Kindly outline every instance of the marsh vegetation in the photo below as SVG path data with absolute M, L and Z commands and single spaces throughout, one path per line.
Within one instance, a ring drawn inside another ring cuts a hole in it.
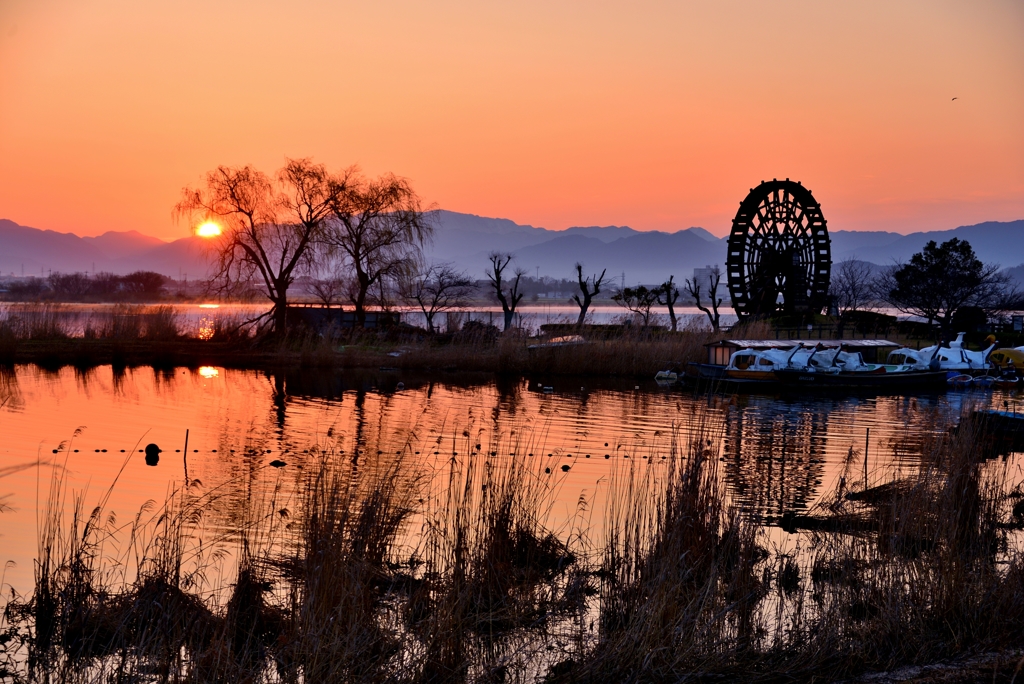
M 860 478 L 859 454 L 851 450 L 844 478 L 805 517 L 824 522 L 799 533 L 795 548 L 779 549 L 763 516 L 737 506 L 722 483 L 719 427 L 699 411 L 689 424 L 643 455 L 611 468 L 603 506 L 582 495 L 573 514 L 556 525 L 550 511 L 561 483 L 559 468 L 531 454 L 542 447 L 511 435 L 478 444 L 468 431 L 437 437 L 429 446 L 450 455 L 433 472 L 414 459 L 415 437 L 370 451 L 315 446 L 300 479 L 300 496 L 285 502 L 276 491 L 248 498 L 230 536 L 208 528 L 204 517 L 220 494 L 192 482 L 127 521 L 72 491 L 57 470 L 41 520 L 33 591 L 8 599 L 0 629 L 0 669 L 13 681 L 312 681 L 389 682 L 824 681 L 942 658 L 1020 648 L 1024 620 L 1023 491 L 1007 461 L 985 461 L 971 424 L 891 449 L 915 449 L 918 466 L 866 488 Z

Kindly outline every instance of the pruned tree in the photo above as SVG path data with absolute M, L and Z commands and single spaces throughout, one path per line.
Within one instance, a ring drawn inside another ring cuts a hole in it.
M 473 289 L 473 283 L 465 272 L 457 271 L 451 263 L 443 262 L 430 265 L 427 269 L 406 284 L 403 294 L 406 300 L 419 306 L 425 317 L 430 334 L 435 333 L 434 318 L 437 314 L 464 307 L 467 299 Z
M 577 276 L 578 287 L 580 292 L 572 295 L 572 300 L 576 302 L 580 309 L 580 313 L 577 322 L 577 326 L 583 325 L 593 299 L 599 292 L 605 276 L 606 269 L 603 269 L 600 275 L 594 275 L 584 278 L 583 273 L 583 264 L 578 262 L 575 265 Z
M 488 257 L 491 263 L 491 267 L 487 275 L 497 299 L 502 307 L 504 318 L 504 330 L 508 331 L 512 325 L 516 308 L 524 294 L 520 292 L 520 281 L 525 272 L 520 268 L 515 269 L 513 278 L 509 281 L 504 281 L 504 273 L 513 257 L 510 253 L 492 252 Z
M 658 302 L 660 288 L 650 289 L 640 284 L 635 288 L 626 287 L 614 295 L 612 299 L 640 318 L 643 327 L 648 327 L 653 306 Z
M 408 180 L 389 174 L 373 179 L 364 178 L 355 167 L 350 167 L 335 182 L 338 191 L 332 193 L 331 206 L 332 216 L 320 241 L 326 258 L 333 262 L 336 268 L 350 271 L 353 279 L 350 300 L 354 307 L 357 323 L 361 326 L 365 324 L 367 304 L 373 302 L 376 294 L 376 304 L 386 305 L 390 294 L 387 288 L 393 283 L 414 274 L 420 258 L 420 249 L 433 235 L 433 213 L 422 210 L 420 200 Z
M 176 216 L 187 218 L 193 227 L 203 220 L 215 219 L 221 227 L 220 235 L 209 240 L 209 247 L 216 257 L 216 267 L 210 281 L 216 291 L 230 293 L 248 288 L 256 281 L 273 305 L 268 315 L 277 334 L 286 332 L 288 292 L 296 277 L 310 266 L 314 246 L 321 237 L 334 207 L 337 194 L 345 189 L 345 181 L 333 178 L 323 166 L 306 159 L 289 160 L 273 179 L 251 166 L 233 167 L 220 166 L 207 174 L 203 187 L 185 188 L 175 210 Z
M 679 297 L 680 292 L 674 281 L 674 276 L 670 275 L 669 279 L 662 284 L 657 290 L 657 303 L 662 306 L 666 306 L 669 314 L 672 332 L 677 332 L 677 317 L 675 311 L 675 305 Z
M 927 319 L 929 323 L 938 322 L 943 335 L 948 335 L 954 315 L 963 307 L 974 306 L 989 312 L 1001 311 L 1018 298 L 1009 277 L 995 265 L 986 265 L 979 260 L 968 242 L 954 238 L 939 245 L 930 240 L 921 252 L 914 254 L 908 263 L 894 265 L 883 272 L 876 282 L 876 290 L 881 299 L 900 311 Z
M 874 284 L 873 270 L 870 264 L 850 257 L 845 259 L 833 268 L 829 290 L 829 295 L 839 314 L 843 315 L 849 311 L 858 310 L 868 305 L 873 300 Z
M 723 299 L 717 296 L 717 291 L 721 278 L 721 273 L 719 267 L 714 265 L 708 279 L 708 286 L 709 306 L 704 305 L 702 301 L 702 285 L 696 277 L 684 280 L 684 285 L 694 305 L 701 311 L 707 315 L 714 332 L 720 332 L 720 319 L 719 308 Z

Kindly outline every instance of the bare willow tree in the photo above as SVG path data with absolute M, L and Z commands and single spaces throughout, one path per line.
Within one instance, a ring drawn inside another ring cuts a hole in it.
M 221 228 L 220 235 L 209 239 L 208 247 L 216 257 L 216 269 L 210 281 L 216 291 L 227 294 L 248 288 L 255 280 L 273 305 L 268 316 L 277 334 L 286 332 L 288 291 L 298 275 L 310 267 L 313 245 L 321 238 L 336 201 L 336 195 L 345 188 L 345 182 L 332 178 L 323 165 L 315 164 L 308 159 L 289 160 L 273 179 L 251 166 L 235 167 L 220 166 L 207 174 L 200 188 L 185 188 L 174 215 L 188 220 L 192 226 L 207 220 L 215 220 Z
M 403 288 L 403 295 L 406 300 L 419 306 L 425 316 L 429 331 L 432 335 L 435 331 L 434 318 L 437 314 L 465 306 L 468 297 L 474 288 L 472 282 L 466 273 L 456 270 L 452 264 L 445 262 L 431 264 L 425 271 L 408 281 Z
M 420 248 L 433 236 L 433 212 L 422 210 L 420 199 L 407 180 L 390 174 L 374 179 L 364 178 L 354 166 L 342 173 L 335 181 L 336 190 L 331 199 L 331 217 L 321 238 L 324 256 L 340 269 L 348 270 L 353 280 L 349 298 L 354 307 L 357 325 L 365 325 L 367 304 L 372 303 L 375 293 L 378 304 L 386 305 L 389 301 L 391 285 L 413 274 L 420 259 Z
M 870 264 L 850 257 L 843 260 L 835 267 L 830 281 L 829 294 L 840 315 L 866 306 L 872 301 L 875 288 L 873 270 Z
M 674 276 L 670 275 L 669 279 L 662 284 L 656 291 L 657 295 L 657 303 L 662 306 L 666 306 L 670 319 L 672 332 L 677 332 L 677 316 L 675 312 L 675 305 L 680 295 L 680 291 L 674 282 Z
M 504 331 L 509 330 L 513 322 L 516 308 L 525 294 L 519 291 L 520 281 L 525 272 L 519 268 L 515 269 L 513 278 L 506 282 L 504 278 L 504 272 L 513 258 L 510 253 L 492 252 L 488 257 L 491 263 L 491 268 L 487 275 L 496 296 L 502 307 L 504 318 Z
M 702 283 L 695 277 L 684 281 L 685 288 L 689 294 L 694 305 L 701 311 L 706 314 L 713 329 L 717 333 L 720 329 L 720 318 L 719 307 L 722 302 L 722 298 L 717 296 L 717 290 L 720 284 L 721 274 L 719 267 L 715 266 L 711 270 L 708 280 L 708 295 L 710 299 L 710 307 L 703 304 L 701 295 L 702 289 Z
M 575 269 L 577 274 L 578 286 L 580 292 L 573 295 L 572 300 L 576 302 L 580 309 L 580 313 L 577 322 L 577 326 L 583 325 L 593 299 L 601 291 L 601 287 L 607 269 L 603 269 L 600 275 L 593 275 L 584 279 L 583 272 L 583 267 L 582 263 L 576 262 Z

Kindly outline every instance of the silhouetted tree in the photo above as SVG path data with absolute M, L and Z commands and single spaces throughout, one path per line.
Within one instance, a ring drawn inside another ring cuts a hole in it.
M 249 287 L 254 279 L 261 282 L 264 292 L 273 305 L 269 315 L 277 333 L 285 333 L 288 290 L 300 272 L 309 268 L 313 255 L 313 247 L 323 234 L 339 193 L 346 189 L 345 179 L 334 179 L 323 166 L 302 158 L 288 161 L 274 180 L 251 166 L 236 168 L 221 166 L 207 174 L 204 186 L 198 189 L 185 188 L 174 212 L 180 217 L 187 217 L 193 226 L 203 220 L 216 219 L 221 227 L 222 233 L 208 242 L 217 259 L 217 266 L 211 282 L 215 289 L 226 293 Z
M 88 294 L 91 288 L 91 283 L 89 278 L 83 273 L 72 273 L 66 274 L 58 272 L 53 272 L 48 277 L 48 284 L 55 295 L 59 298 L 81 298 Z
M 521 277 L 526 273 L 521 269 L 515 269 L 514 276 L 507 288 L 503 278 L 505 270 L 512 259 L 512 255 L 507 253 L 492 252 L 488 257 L 491 263 L 491 269 L 487 275 L 495 294 L 502 307 L 504 318 L 504 330 L 507 331 L 512 325 L 516 308 L 523 296 L 519 290 Z
M 908 263 L 894 265 L 883 272 L 877 281 L 876 288 L 882 299 L 900 311 L 927 319 L 929 323 L 938 322 L 944 335 L 948 334 L 953 316 L 961 307 L 972 306 L 988 311 L 1000 311 L 1018 298 L 1008 276 L 1000 272 L 998 265 L 986 265 L 979 260 L 968 242 L 954 238 L 939 245 L 930 240 L 921 252 L 914 254 Z
M 332 217 L 322 238 L 327 258 L 337 262 L 336 268 L 350 271 L 353 279 L 350 297 L 359 326 L 365 324 L 366 305 L 376 297 L 376 304 L 388 306 L 390 294 L 388 288 L 392 283 L 414 275 L 420 256 L 420 248 L 433 234 L 433 214 L 422 210 L 420 200 L 407 180 L 388 173 L 376 179 L 366 179 L 353 167 L 348 169 L 336 180 L 337 192 L 333 193 L 331 201 Z
M 101 272 L 95 274 L 89 281 L 89 294 L 106 301 L 113 299 L 117 294 L 123 290 L 123 282 L 121 277 L 109 272 Z
M 328 277 L 326 278 L 316 278 L 309 281 L 307 288 L 308 293 L 313 295 L 319 302 L 325 306 L 331 306 L 344 298 L 347 292 L 345 279 L 338 277 Z
M 158 296 L 169 279 L 162 274 L 150 271 L 136 271 L 120 278 L 121 289 L 128 294 L 134 296 L 154 297 Z
M 412 279 L 406 284 L 403 294 L 408 301 L 419 306 L 425 316 L 430 334 L 435 332 L 434 319 L 436 314 L 465 306 L 467 298 L 474 288 L 466 273 L 456 270 L 452 264 L 445 262 L 430 265 L 423 273 Z
M 603 269 L 600 275 L 593 275 L 587 278 L 583 278 L 583 265 L 577 261 L 575 268 L 577 275 L 578 286 L 580 293 L 574 294 L 572 298 L 580 308 L 580 312 L 577 322 L 577 326 L 583 325 L 590 306 L 594 297 L 600 293 L 600 289 L 607 269 Z
M 634 288 L 627 287 L 614 295 L 612 299 L 634 314 L 640 317 L 643 327 L 648 327 L 652 308 L 657 303 L 661 288 L 649 289 L 642 284 Z
M 702 285 L 696 277 L 684 280 L 684 286 L 696 307 L 707 315 L 714 331 L 718 332 L 720 328 L 720 316 L 718 307 L 722 304 L 722 299 L 716 295 L 722 277 L 718 266 L 713 266 L 708 281 L 708 292 L 710 308 L 703 304 L 701 295 Z
M 839 314 L 842 315 L 849 311 L 861 309 L 871 301 L 874 290 L 874 280 L 871 265 L 853 258 L 847 258 L 842 261 L 834 268 L 830 282 L 829 294 Z
M 670 278 L 666 281 L 656 290 L 657 294 L 657 303 L 662 306 L 666 306 L 669 314 L 672 332 L 677 332 L 677 317 L 675 311 L 675 306 L 680 294 L 678 287 L 674 283 L 674 276 L 670 275 Z
M 36 277 L 31 277 L 12 282 L 8 286 L 8 291 L 11 296 L 21 299 L 31 299 L 40 297 L 46 288 L 44 279 Z

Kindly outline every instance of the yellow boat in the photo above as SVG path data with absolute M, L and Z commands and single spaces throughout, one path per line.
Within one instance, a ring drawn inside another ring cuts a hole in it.
M 1018 370 L 1024 370 L 1024 350 L 1013 348 L 994 349 L 989 355 L 988 359 L 998 370 L 1003 371 L 1007 370 L 1011 368 Z

